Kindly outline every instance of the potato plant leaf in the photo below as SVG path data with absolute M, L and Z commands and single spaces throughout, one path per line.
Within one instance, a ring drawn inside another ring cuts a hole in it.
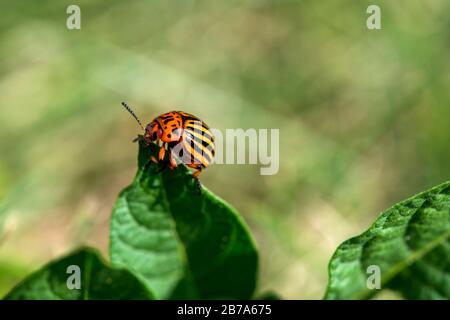
M 256 282 L 258 257 L 254 242 L 246 225 L 238 213 L 222 200 L 203 187 L 201 194 L 197 191 L 190 170 L 182 164 L 174 170 L 166 169 L 159 173 L 155 173 L 159 165 L 153 163 L 146 167 L 151 155 L 157 157 L 158 148 L 154 143 L 147 147 L 140 143 L 138 161 L 138 170 L 133 182 L 121 192 L 112 213 L 110 233 L 110 256 L 113 265 L 126 268 L 131 271 L 145 283 L 158 298 L 178 298 L 197 299 L 231 298 L 242 299 L 252 297 Z
M 39 270 L 29 276 L 15 287 L 4 299 L 13 300 L 87 300 L 151 299 L 152 296 L 146 287 L 129 272 L 125 270 L 114 269 L 107 266 L 103 263 L 94 250 L 88 248 L 77 251 L 63 258 L 51 262 Z M 74 277 L 78 271 L 74 271 L 73 266 L 79 267 L 79 279 L 80 289 L 76 288 L 77 281 Z M 68 282 L 70 286 L 69 290 Z
M 375 289 L 376 281 L 372 276 L 375 274 L 373 265 L 381 271 L 381 289 L 388 288 L 398 292 L 408 299 L 450 299 L 450 181 L 395 205 L 383 213 L 367 231 L 360 235 L 344 242 L 338 247 L 329 264 L 329 281 L 327 291 L 325 295 L 325 299 L 361 299 L 373 297 L 379 290 Z

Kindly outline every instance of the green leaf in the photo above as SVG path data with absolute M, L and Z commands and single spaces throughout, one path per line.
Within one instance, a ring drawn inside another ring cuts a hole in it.
M 380 290 L 374 289 L 369 289 L 367 285 L 367 278 L 375 273 L 371 270 L 367 271 L 369 266 L 378 266 L 381 271 L 381 289 L 387 288 L 400 292 L 406 299 L 450 299 L 450 181 L 424 192 L 394 206 L 383 213 L 368 230 L 359 236 L 346 241 L 338 247 L 329 264 L 329 281 L 325 299 L 361 299 L 370 298 Z M 369 286 L 376 283 L 370 279 Z
M 113 265 L 127 268 L 142 280 L 155 294 L 157 298 L 202 298 L 206 299 L 221 298 L 233 298 L 240 299 L 251 298 L 255 287 L 257 272 L 257 253 L 254 242 L 246 225 L 236 211 L 223 201 L 203 187 L 200 195 L 196 188 L 191 173 L 184 165 L 180 165 L 174 171 L 167 169 L 160 173 L 154 173 L 159 164 L 152 164 L 145 170 L 151 155 L 157 156 L 158 147 L 152 143 L 149 147 L 143 147 L 142 142 L 139 149 L 138 170 L 133 183 L 121 192 L 112 214 L 110 236 L 110 254 Z
M 4 299 L 13 300 L 71 300 L 138 299 L 149 299 L 152 297 L 147 288 L 142 284 L 128 271 L 115 269 L 106 266 L 100 259 L 95 251 L 86 247 L 56 261 L 51 262 L 39 270 L 32 274 L 14 288 Z M 81 289 L 73 288 L 69 290 L 68 283 L 73 284 L 73 278 L 69 278 L 75 275 L 76 271 L 67 268 L 70 266 L 79 266 Z

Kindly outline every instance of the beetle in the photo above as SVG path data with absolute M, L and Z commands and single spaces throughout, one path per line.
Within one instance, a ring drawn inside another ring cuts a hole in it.
M 158 155 L 158 159 L 152 156 L 149 162 L 160 163 L 164 163 L 166 152 L 169 153 L 168 167 L 172 170 L 178 166 L 175 157 L 179 159 L 187 166 L 197 171 L 192 174 L 199 188 L 200 184 L 198 178 L 203 169 L 207 168 L 213 160 L 215 153 L 215 148 L 214 137 L 208 125 L 194 115 L 181 111 L 171 111 L 160 115 L 153 119 L 145 128 L 131 107 L 126 103 L 122 101 L 122 105 L 135 119 L 144 132 L 144 135 L 139 136 L 136 140 L 142 140 L 148 145 L 153 142 L 157 143 L 160 147 Z

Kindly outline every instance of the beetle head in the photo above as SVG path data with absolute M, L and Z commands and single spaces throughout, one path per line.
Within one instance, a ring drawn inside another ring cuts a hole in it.
M 160 138 L 162 134 L 162 130 L 160 127 L 158 122 L 154 120 L 148 124 L 145 129 L 144 139 L 147 144 L 148 144 Z

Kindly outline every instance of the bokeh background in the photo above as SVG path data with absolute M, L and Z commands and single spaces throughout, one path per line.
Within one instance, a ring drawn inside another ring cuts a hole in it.
M 106 257 L 110 212 L 118 192 L 132 180 L 136 167 L 136 145 L 131 142 L 140 129 L 119 104 L 128 100 L 145 123 L 166 110 L 179 109 L 196 114 L 214 128 L 280 128 L 280 172 L 273 176 L 260 176 L 258 165 L 215 165 L 201 175 L 204 184 L 239 210 L 252 229 L 260 249 L 260 291 L 273 290 L 286 299 L 320 299 L 323 295 L 327 280 L 327 264 L 338 243 L 365 230 L 382 210 L 411 195 L 450 178 L 450 2 L 446 0 L 358 1 L 351 0 L 325 1 L 250 0 L 246 1 L 99 1 L 0 1 L 0 296 L 24 276 L 49 260 L 83 244 L 101 248 Z M 382 31 L 366 29 L 368 4 L 379 4 L 382 15 Z M 81 6 L 81 30 L 67 30 L 66 9 L 71 3 Z

